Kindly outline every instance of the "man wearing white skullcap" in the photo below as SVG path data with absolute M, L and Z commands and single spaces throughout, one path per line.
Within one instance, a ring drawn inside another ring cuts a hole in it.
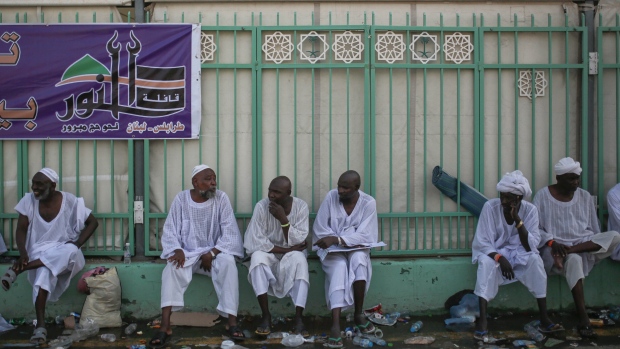
M 149 346 L 157 348 L 164 346 L 172 332 L 170 320 L 172 311 L 182 310 L 184 303 L 184 294 L 195 273 L 206 275 L 211 277 L 219 303 L 216 309 L 221 316 L 228 318 L 229 335 L 234 339 L 245 339 L 243 331 L 237 324 L 237 313 L 239 301 L 238 274 L 235 257 L 243 258 L 243 243 L 229 198 L 224 192 L 217 190 L 216 173 L 206 165 L 197 165 L 192 172 L 192 183 L 193 189 L 180 192 L 173 201 L 163 228 L 161 258 L 168 261 L 162 273 L 161 294 L 162 322 L 161 327 L 150 341 Z
M 596 333 L 592 329 L 586 310 L 584 297 L 583 280 L 600 260 L 609 257 L 620 243 L 620 234 L 613 231 L 601 233 L 592 196 L 586 191 L 578 187 L 582 170 L 579 163 L 570 158 L 563 158 L 554 167 L 557 183 L 546 187 L 538 191 L 533 202 L 539 211 L 541 240 L 538 246 L 545 265 L 545 269 L 549 275 L 559 274 L 564 276 L 572 293 L 579 319 L 579 332 L 582 337 L 595 337 Z
M 482 341 L 487 334 L 487 304 L 497 295 L 499 286 L 519 281 L 528 289 L 537 300 L 540 318 L 539 331 L 546 333 L 564 330 L 561 325 L 553 323 L 548 316 L 546 302 L 547 278 L 542 260 L 537 249 L 540 240 L 538 212 L 535 206 L 523 199 L 532 195 L 528 181 L 519 170 L 503 175 L 496 188 L 500 193 L 500 198 L 487 201 L 483 206 L 472 245 L 472 262 L 478 264 L 476 287 L 474 293 L 479 297 L 480 315 L 474 337 Z
M 89 209 L 85 207 L 84 200 L 66 192 L 56 190 L 56 184 L 59 179 L 55 171 L 44 167 L 32 177 L 32 192 L 25 195 L 14 208 L 19 213 L 16 231 L 16 241 L 20 256 L 1 278 L 2 288 L 7 292 L 19 273 L 28 271 L 27 277 L 33 288 L 32 296 L 37 318 L 37 324 L 30 342 L 38 344 L 45 342 L 47 334 L 45 327 L 45 309 L 47 301 L 57 301 L 63 292 L 68 288 L 70 281 L 86 264 L 80 248 L 90 237 L 99 224 Z

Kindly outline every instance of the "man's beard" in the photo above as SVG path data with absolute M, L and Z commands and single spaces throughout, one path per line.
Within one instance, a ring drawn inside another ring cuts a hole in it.
M 209 190 L 203 190 L 199 191 L 200 196 L 206 199 L 210 199 L 215 197 L 215 191 Z
M 49 187 L 45 189 L 45 190 L 41 195 L 37 197 L 36 195 L 34 196 L 35 200 L 45 200 L 49 197 L 50 193 L 50 189 Z
M 345 197 L 339 196 L 339 199 L 340 203 L 344 204 L 348 204 L 351 203 L 353 198 L 351 197 Z

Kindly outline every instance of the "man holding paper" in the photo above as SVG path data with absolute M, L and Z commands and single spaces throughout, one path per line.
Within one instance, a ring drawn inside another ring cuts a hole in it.
M 323 249 L 330 253 L 318 253 L 322 258 L 322 266 L 325 273 L 325 291 L 327 304 L 332 311 L 332 323 L 330 336 L 327 346 L 331 348 L 339 348 L 343 347 L 340 328 L 340 318 L 341 310 L 354 306 L 354 322 L 362 333 L 370 333 L 375 331 L 374 326 L 365 318 L 362 310 L 364 298 L 370 283 L 372 272 L 370 260 L 370 248 L 378 243 L 378 225 L 376 205 L 375 199 L 360 190 L 360 175 L 355 171 L 349 170 L 341 175 L 337 184 L 337 188 L 328 192 L 318 211 L 313 227 L 313 250 Z

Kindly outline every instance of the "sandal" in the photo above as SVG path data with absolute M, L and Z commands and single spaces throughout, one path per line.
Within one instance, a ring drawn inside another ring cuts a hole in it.
M 168 341 L 171 335 L 170 336 L 167 332 L 161 331 L 157 331 L 153 337 L 151 339 L 148 344 L 148 347 L 151 348 L 155 349 L 164 347 Z M 152 343 L 155 341 L 160 341 L 157 343 Z
M 42 344 L 46 342 L 47 332 L 47 330 L 43 327 L 36 327 L 34 331 L 33 335 L 30 339 L 30 342 L 34 344 Z
M 229 336 L 233 339 L 236 340 L 245 340 L 246 338 L 244 334 L 242 329 L 238 326 L 233 326 L 228 329 Z
M 357 325 L 357 327 L 362 334 L 369 334 L 374 333 L 376 329 L 375 328 L 370 321 L 366 321 L 368 322 L 364 325 Z
M 544 328 L 541 324 L 537 328 L 537 330 L 540 332 L 544 334 L 548 334 L 556 332 L 565 331 L 564 327 L 562 325 L 553 323 Z
M 262 327 L 263 326 L 258 326 L 255 331 L 256 334 L 262 336 L 266 336 L 270 334 L 271 333 L 270 328 L 270 326 Z
M 486 330 L 482 331 L 478 331 L 476 330 L 473 337 L 475 340 L 479 340 L 484 341 L 486 336 L 488 339 L 488 331 Z
M 597 338 L 598 336 L 596 332 L 594 332 L 593 328 L 590 326 L 580 326 L 577 328 L 581 337 L 588 338 Z
M 15 272 L 12 268 L 9 268 L 6 272 L 5 274 L 0 280 L 2 287 L 5 291 L 8 291 L 15 280 L 17 276 Z
M 343 346 L 342 338 L 341 337 L 335 338 L 330 337 L 329 339 L 328 337 L 328 342 L 323 345 L 326 346 L 326 347 L 334 349 L 343 348 L 344 344 Z

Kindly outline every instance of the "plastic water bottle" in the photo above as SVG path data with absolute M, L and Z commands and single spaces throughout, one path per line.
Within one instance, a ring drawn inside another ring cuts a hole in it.
M 400 313 L 398 312 L 393 312 L 395 313 L 391 313 L 387 315 L 386 314 L 386 318 L 390 323 L 392 322 L 396 322 L 400 316 Z
M 373 341 L 372 343 L 369 339 L 358 336 L 357 336 L 353 338 L 353 343 L 354 345 L 366 348 L 372 347 L 373 345 Z
M 531 325 L 527 323 L 524 327 L 524 329 L 527 333 L 530 338 L 538 342 L 540 342 L 545 339 L 545 336 L 541 333 L 535 328 Z
M 102 340 L 106 342 L 115 342 L 116 340 L 116 336 L 113 334 L 102 334 L 101 337 Z
M 410 329 L 410 332 L 415 333 L 415 332 L 419 332 L 423 325 L 422 321 L 415 321 L 417 322 L 413 323 Z
M 131 258 L 130 243 L 126 243 L 125 245 L 124 254 L 124 264 L 131 264 Z
M 369 336 L 366 338 L 375 344 L 379 346 L 386 346 L 387 344 L 387 342 L 381 338 L 379 338 L 375 336 Z
M 135 323 L 133 323 L 129 325 L 125 328 L 125 334 L 130 335 L 135 332 L 137 328 L 137 324 Z

